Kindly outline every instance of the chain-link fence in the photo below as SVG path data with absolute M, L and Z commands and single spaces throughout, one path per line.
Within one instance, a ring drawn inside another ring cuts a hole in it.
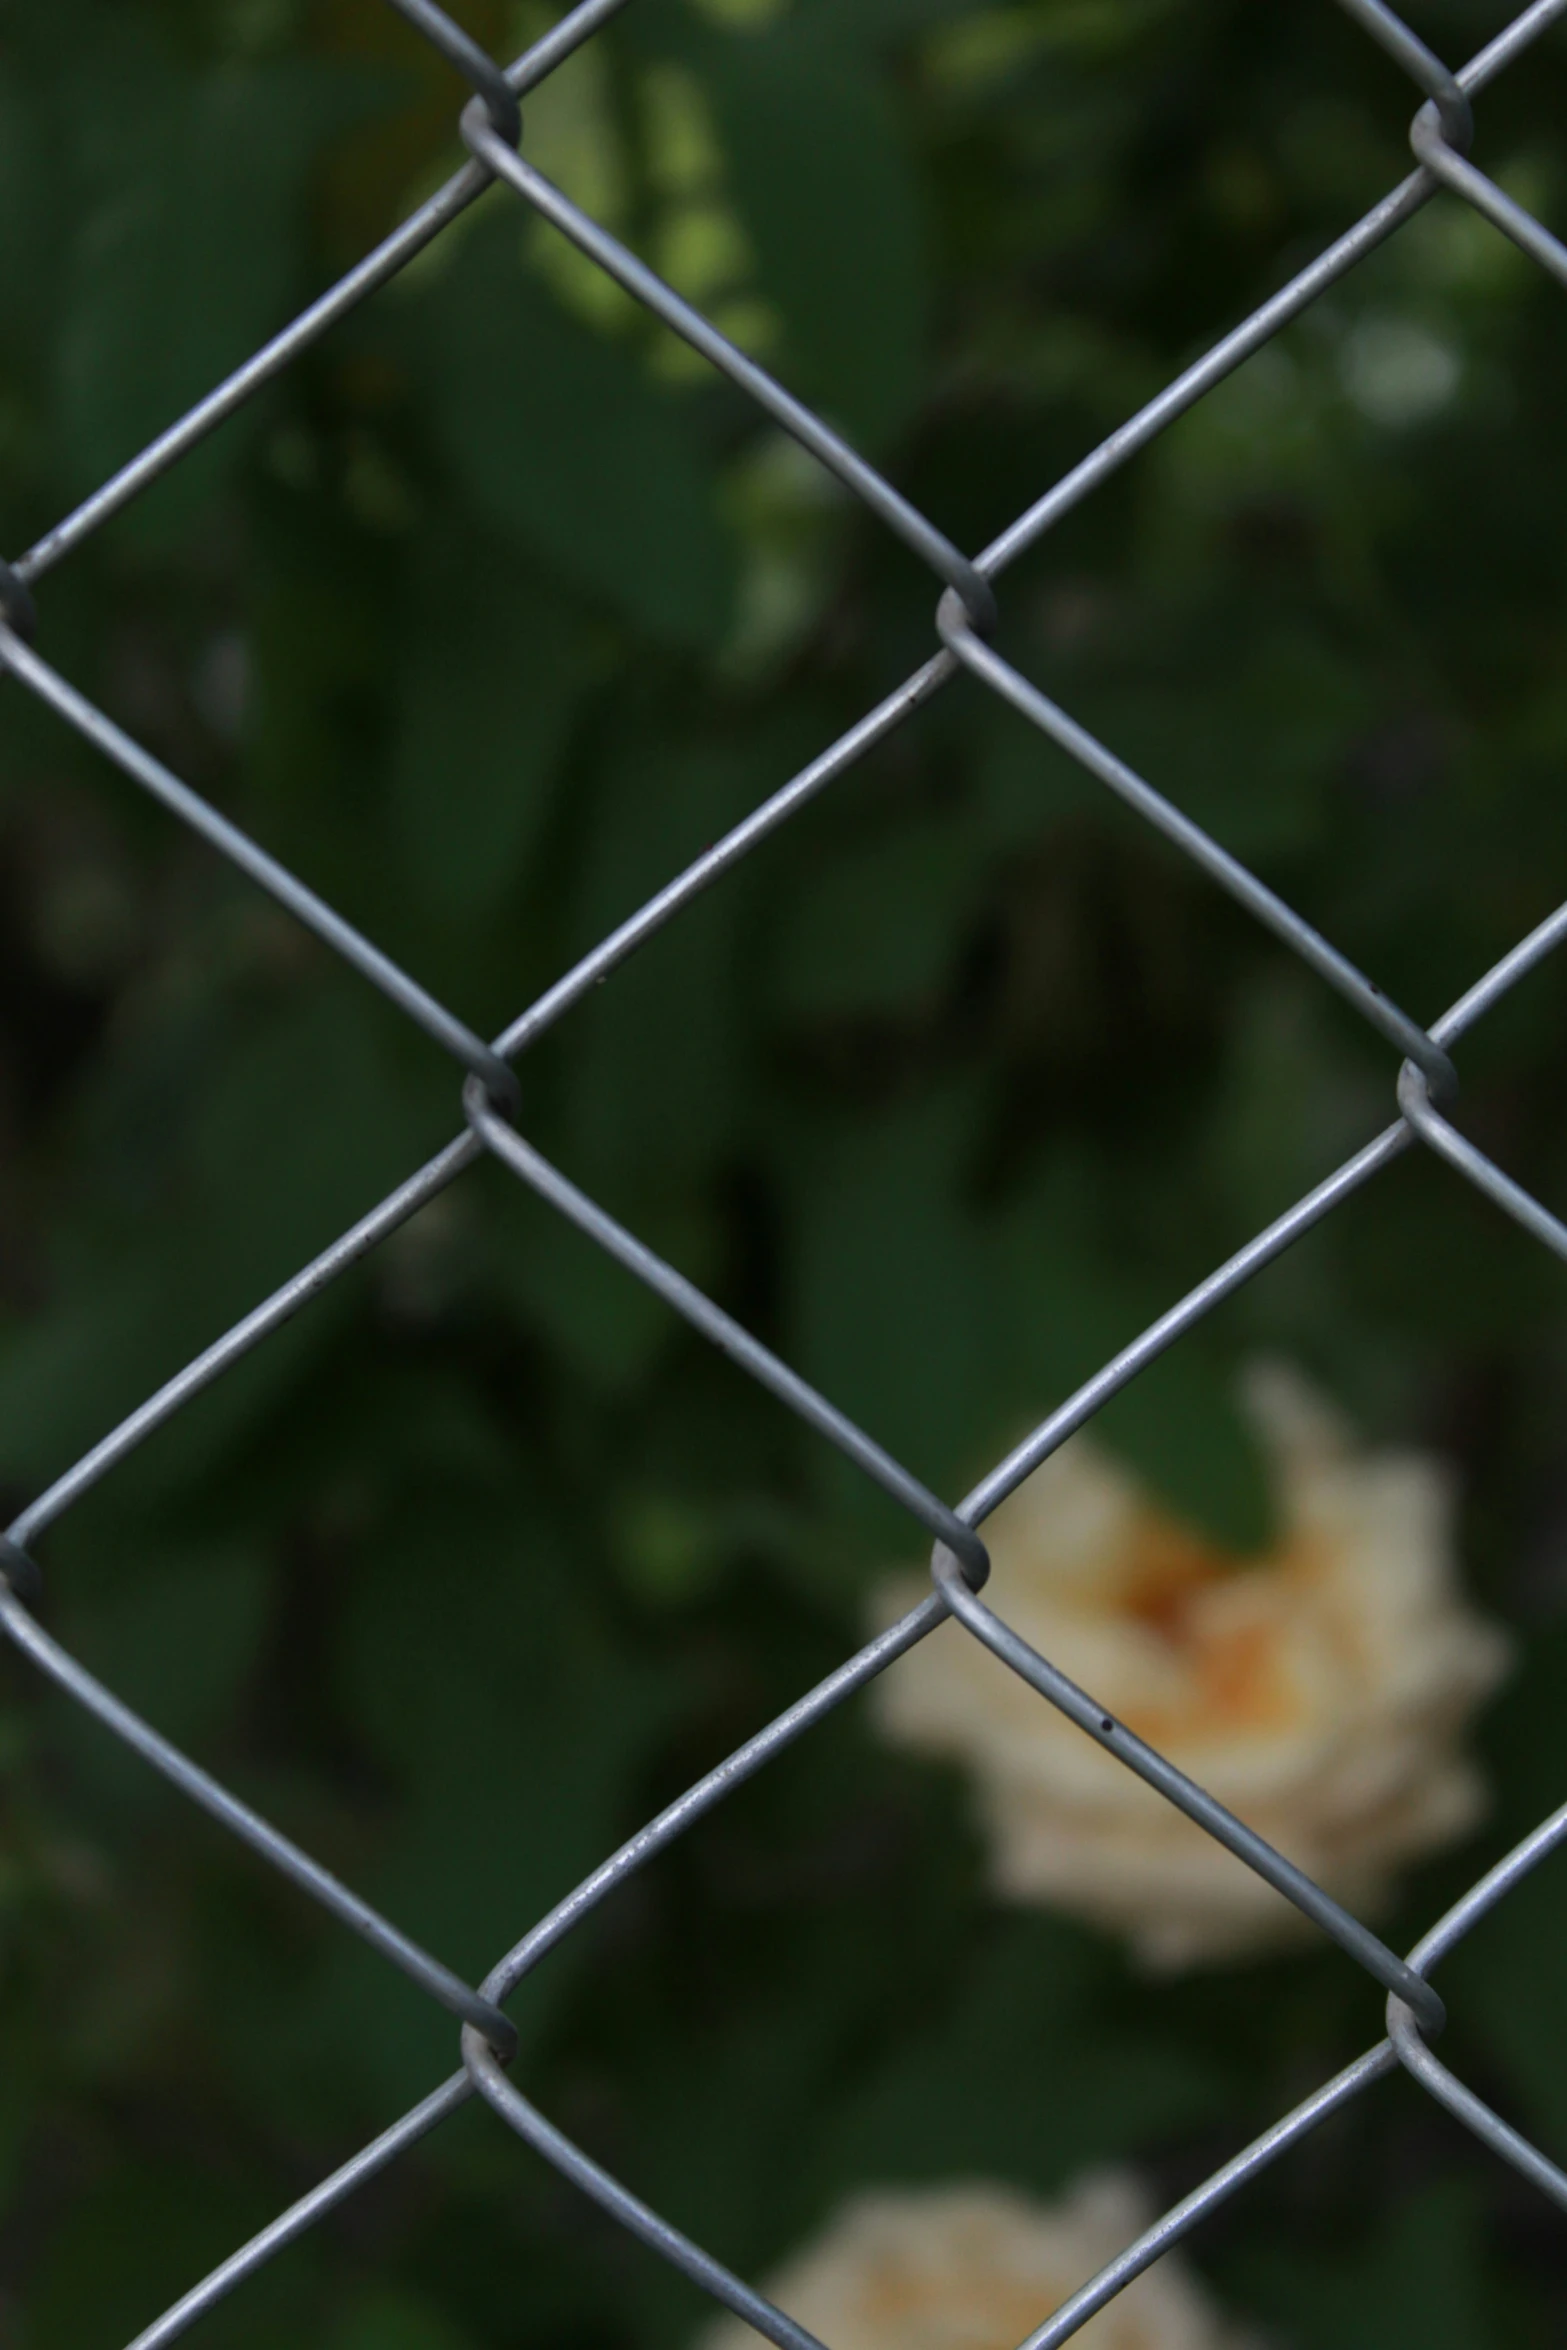
M 1459 1088 L 1450 1049 L 1567 935 L 1567 906 L 1538 926 L 1424 1029 L 1236 859 L 1045 695 L 994 648 L 1000 574 L 1150 443 L 1444 191 L 1482 215 L 1567 289 L 1567 248 L 1470 161 L 1474 100 L 1567 13 L 1567 0 L 1536 0 L 1455 74 L 1378 0 L 1341 3 L 1422 93 L 1410 135 L 1417 167 L 1350 230 L 1061 478 L 972 560 L 841 437 L 528 162 L 519 103 L 627 3 L 585 0 L 504 72 L 430 0 L 394 0 L 477 93 L 460 117 L 469 162 L 357 267 L 10 566 L 0 565 L 0 652 L 13 679 L 301 921 L 449 1053 L 463 1072 L 463 1128 L 447 1146 L 103 1437 L 15 1519 L 4 1538 L 0 1617 L 12 1642 L 79 1705 L 458 2019 L 463 2063 L 450 2078 L 193 2287 L 138 2337 L 136 2350 L 168 2342 L 475 2095 L 612 2218 L 784 2350 L 821 2350 L 814 2337 L 606 2172 L 529 2101 L 506 2070 L 517 2041 L 504 2005 L 523 1978 L 617 1888 L 746 1779 L 950 1617 L 1053 1706 L 1278 1890 L 1387 1990 L 1387 2036 L 1211 2175 L 1036 2327 L 1023 2350 L 1051 2350 L 1262 2169 L 1399 2065 L 1546 2196 L 1567 2206 L 1567 2175 L 1456 2078 L 1431 2049 L 1445 2012 L 1429 1976 L 1441 1958 L 1567 1835 L 1565 1805 L 1474 1884 L 1402 1959 L 1315 1883 L 1034 1651 L 980 1598 L 989 1566 L 979 1527 L 1009 1493 L 1149 1363 L 1411 1146 L 1422 1143 L 1557 1256 L 1567 1257 L 1567 1228 L 1471 1144 L 1449 1116 Z M 444 231 L 498 180 L 748 396 L 926 563 L 940 584 L 935 651 L 913 675 L 632 914 L 488 1042 L 79 693 L 35 648 L 34 585 Z M 36 1539 L 156 1430 L 487 1153 L 498 1160 L 904 1507 L 932 1539 L 932 1594 L 671 1803 L 524 1934 L 476 1988 L 461 1980 L 124 1705 L 50 1636 L 34 1615 Z M 513 1065 L 570 1008 L 965 669 L 1162 833 L 1360 1013 L 1400 1056 L 1395 1120 L 1123 1348 L 955 1506 L 948 1503 L 543 1158 L 526 1138 L 526 1097 Z

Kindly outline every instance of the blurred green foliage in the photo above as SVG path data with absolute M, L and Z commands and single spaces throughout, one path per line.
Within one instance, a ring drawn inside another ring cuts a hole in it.
M 762 421 L 504 194 L 496 194 L 41 585 L 43 651 L 487 1033 L 862 713 L 931 650 L 932 582 Z M 861 1481 L 494 1167 L 444 1196 L 112 1476 L 44 1545 L 48 1618 L 96 1670 L 457 1967 L 477 1973 L 637 1823 L 850 1650 L 875 1572 L 921 1545 Z M 1392 1113 L 1390 1057 L 1315 981 L 1009 713 L 958 684 L 573 1012 L 521 1067 L 528 1133 L 942 1491 L 953 1495 L 1096 1365 Z M 1405 171 L 1408 88 L 1333 8 L 1179 0 L 640 0 L 526 104 L 528 152 L 870 452 L 963 545 L 978 546 Z M 1004 584 L 1003 649 L 1427 1019 L 1553 905 L 1567 870 L 1566 308 L 1485 225 L 1436 205 L 1055 532 Z M 1045 2191 L 1112 2156 L 1177 2192 L 1377 2033 L 1378 2000 L 1343 1960 L 1316 1954 L 1174 1984 L 1135 1980 L 1108 1944 L 990 1901 L 964 1786 L 876 1748 L 857 1708 L 821 1727 L 562 1946 L 517 2000 L 524 2077 L 552 2115 L 701 2242 L 758 2275 L 858 2183 L 982 2173 Z M 440 1055 L 11 686 L 0 725 L 0 1476 L 18 1503 L 457 1129 L 457 1086 Z M 106 2350 L 451 2067 L 455 2037 L 427 2004 L 13 1666 L 6 1681 L 0 2145 L 8 2321 L 24 2350 Z M 458 89 L 382 0 L 10 0 L 0 17 L 0 512 L 14 553 L 209 386 L 454 167 Z M 1524 1666 L 1488 1733 L 1498 1809 L 1477 1842 L 1424 1873 L 1386 1930 L 1405 1938 L 1560 1794 L 1567 1677 L 1567 1325 L 1556 1267 L 1439 1168 L 1410 1158 L 1310 1239 L 1113 1407 L 1105 1431 L 1176 1508 L 1241 1550 L 1266 1534 L 1268 1498 L 1231 1400 L 1237 1363 L 1261 1345 L 1299 1359 L 1374 1435 L 1440 1446 L 1462 1475 L 1466 1566 L 1483 1606 L 1523 1627 Z M 229 2304 L 205 2339 L 348 2350 L 683 2343 L 702 2318 L 694 2292 L 615 2233 L 485 2114 L 467 2113 Z M 1557 2340 L 1564 2309 L 1556 2218 L 1405 2084 L 1389 2084 L 1230 2210 L 1197 2246 L 1225 2294 L 1303 2350 Z M 1452 1961 L 1451 2061 L 1560 2154 L 1567 2143 L 1566 1859 L 1555 1860 Z M 1567 1197 L 1567 972 L 1545 967 L 1463 1047 L 1466 1127 L 1547 1200 Z M 1483 101 L 1483 161 L 1560 228 L 1567 64 L 1550 38 Z M 1458 58 L 1501 21 L 1483 0 L 1429 0 L 1420 29 Z M 472 0 L 464 18 L 500 53 L 543 30 L 549 11 Z

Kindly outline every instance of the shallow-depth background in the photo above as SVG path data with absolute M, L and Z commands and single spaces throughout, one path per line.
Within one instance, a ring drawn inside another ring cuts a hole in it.
M 932 648 L 931 580 L 724 388 L 498 193 L 40 589 L 43 652 L 487 1033 Z M 121 1692 L 472 1977 L 629 1829 L 855 1646 L 877 1572 L 921 1555 L 907 1520 L 493 1166 L 475 1172 L 114 1476 L 43 1545 L 47 1618 Z M 1390 1114 L 1393 1058 L 1319 983 L 1010 714 L 959 683 L 616 977 L 522 1065 L 526 1129 L 945 1495 Z M 642 0 L 526 106 L 527 151 L 868 449 L 961 544 L 976 546 L 1407 170 L 1408 85 L 1325 0 Z M 1567 874 L 1567 304 L 1471 214 L 1439 203 L 1049 538 L 1004 584 L 1002 647 L 1427 1019 L 1552 906 Z M 1375 1990 L 1335 1954 L 1150 1982 L 1087 1930 L 991 1900 L 964 1780 L 879 1746 L 858 1706 L 819 1729 L 563 1946 L 518 1999 L 524 2081 L 593 2152 L 745 2275 L 762 2276 L 857 2184 L 984 2175 L 1047 2193 L 1111 2155 L 1177 2193 L 1378 2033 Z M 16 1504 L 457 1129 L 452 1067 L 212 855 L 9 686 L 0 697 L 0 1477 Z M 25 2350 L 107 2350 L 452 2066 L 454 2034 L 430 2006 L 12 1663 L 1 1715 L 0 2173 L 6 2334 Z M 378 0 L 11 0 L 0 16 L 0 544 L 22 548 L 454 167 L 455 78 Z M 1564 1790 L 1567 1300 L 1559 1267 L 1418 1154 L 1311 1237 L 1106 1415 L 1105 1435 L 1180 1513 L 1242 1553 L 1267 1539 L 1268 1493 L 1233 1404 L 1235 1369 L 1261 1346 L 1301 1363 L 1374 1441 L 1415 1440 L 1456 1464 L 1470 1590 L 1521 1631 L 1521 1663 L 1480 1734 L 1496 1802 L 1481 1836 L 1413 1878 L 1386 1932 L 1403 1940 Z M 482 2112 L 466 2113 L 206 2325 L 213 2347 L 680 2349 L 706 2308 Z M 1194 2249 L 1224 2301 L 1303 2350 L 1444 2350 L 1560 2339 L 1561 2217 L 1396 2080 L 1231 2207 Z M 1559 2154 L 1567 2143 L 1567 1858 L 1557 1859 L 1452 1961 L 1450 2061 Z M 1567 969 L 1545 967 L 1464 1046 L 1465 1127 L 1549 1202 L 1567 1197 Z M 1567 48 L 1552 35 L 1484 100 L 1486 167 L 1560 224 Z M 1502 22 L 1490 0 L 1431 0 L 1420 29 L 1457 59 Z M 471 0 L 464 21 L 508 55 L 550 17 Z

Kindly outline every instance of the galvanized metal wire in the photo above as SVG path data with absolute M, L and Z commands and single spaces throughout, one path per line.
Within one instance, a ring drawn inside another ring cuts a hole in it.
M 614 1890 L 793 1742 L 948 1618 L 1290 1900 L 1386 1991 L 1386 2036 L 1203 2182 L 1039 2325 L 1021 2350 L 1056 2350 L 1139 2273 L 1329 2116 L 1399 2067 L 1549 2198 L 1567 2208 L 1567 2175 L 1472 2092 L 1433 2052 L 1445 2008 L 1430 1978 L 1439 1961 L 1567 1836 L 1567 1804 L 1548 1817 L 1402 1955 L 1035 1651 L 980 1597 L 990 1565 L 979 1529 L 1005 1496 L 1145 1367 L 1405 1151 L 1422 1144 L 1556 1255 L 1567 1259 L 1567 1227 L 1478 1149 L 1452 1120 L 1459 1085 L 1451 1048 L 1567 936 L 1567 904 L 1538 926 L 1429 1026 L 1420 1025 L 1314 927 L 996 650 L 998 578 L 1062 519 L 1443 191 L 1475 209 L 1567 289 L 1567 248 L 1472 162 L 1475 99 L 1567 13 L 1567 0 L 1537 0 L 1455 72 L 1380 0 L 1338 0 L 1420 93 L 1410 136 L 1416 167 L 1366 215 L 1027 507 L 993 542 L 971 558 L 832 429 L 529 162 L 517 103 L 629 2 L 584 0 L 503 72 L 433 0 L 390 0 L 474 88 L 459 123 L 470 161 L 363 261 L 13 563 L 0 565 L 0 660 L 15 681 L 307 927 L 449 1054 L 461 1073 L 462 1126 L 443 1149 L 64 1470 L 0 1537 L 0 1627 L 41 1672 L 279 1873 L 378 1951 L 458 2021 L 461 2063 L 446 2080 L 146 2326 L 132 2350 L 159 2350 L 476 2094 L 569 2182 L 781 2350 L 823 2350 L 807 2331 L 597 2164 L 530 2101 L 507 2070 L 517 2039 L 504 2007 L 519 1983 Z M 36 583 L 411 260 L 495 181 L 503 184 L 754 401 L 929 567 L 938 591 L 931 655 L 912 676 L 604 938 L 488 1042 L 86 698 L 34 648 Z M 120 1701 L 54 1639 L 35 1615 L 38 1538 L 145 1439 L 483 1156 L 497 1160 L 901 1504 L 932 1540 L 930 1595 L 681 1795 L 524 1934 L 476 1987 L 461 1980 Z M 525 1135 L 515 1063 L 566 1011 L 965 670 L 1077 761 L 1297 955 L 1395 1050 L 1396 1115 L 1382 1131 L 1140 1333 L 956 1504 L 949 1504 L 544 1158 Z

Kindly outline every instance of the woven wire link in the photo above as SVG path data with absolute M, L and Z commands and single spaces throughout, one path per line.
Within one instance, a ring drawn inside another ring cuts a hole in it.
M 0 660 L 16 681 L 309 928 L 451 1055 L 459 1069 L 463 1123 L 451 1142 L 70 1465 L 0 1536 L 0 1626 L 39 1669 L 143 1759 L 403 1972 L 459 2021 L 462 2063 L 447 2080 L 192 2288 L 138 2336 L 132 2350 L 161 2347 L 475 2095 L 614 2219 L 784 2350 L 823 2350 L 806 2330 L 654 2212 L 557 2129 L 508 2076 L 516 2039 L 503 2007 L 519 1983 L 617 1887 L 776 1755 L 949 1618 L 1289 1899 L 1387 1992 L 1387 2035 L 1221 2167 L 1040 2324 L 1021 2350 L 1053 2350 L 1249 2179 L 1375 2082 L 1401 2067 L 1502 2158 L 1567 2208 L 1567 2175 L 1480 2100 L 1432 2052 L 1445 2010 L 1429 1978 L 1438 1961 L 1567 1835 L 1565 1804 L 1478 1881 L 1402 1959 L 1305 1875 L 1041 1657 L 979 1596 L 990 1564 L 978 1530 L 997 1504 L 1147 1365 L 1402 1153 L 1421 1143 L 1559 1257 L 1567 1258 L 1567 1228 L 1470 1142 L 1450 1117 L 1459 1089 L 1450 1048 L 1567 936 L 1564 904 L 1424 1029 L 1301 916 L 996 651 L 996 579 L 1060 520 L 1445 189 L 1486 218 L 1567 290 L 1567 249 L 1470 161 L 1474 98 L 1565 15 L 1567 0 L 1537 0 L 1455 73 L 1379 0 L 1338 0 L 1419 92 L 1410 138 L 1417 167 L 1364 217 L 1037 499 L 982 552 L 967 557 L 849 444 L 539 172 L 524 154 L 519 101 L 629 2 L 585 0 L 503 72 L 433 0 L 389 0 L 473 87 L 459 123 L 469 162 L 371 254 L 19 558 L 0 567 Z M 876 707 L 675 877 L 488 1042 L 91 703 L 35 650 L 34 584 L 425 247 L 492 183 L 499 181 L 750 397 L 930 568 L 938 597 L 931 657 Z M 476 1988 L 462 1981 L 123 1704 L 51 1637 L 34 1615 L 36 1539 L 150 1434 L 486 1154 L 548 1202 L 899 1502 L 932 1539 L 932 1593 L 670 1804 L 522 1936 Z M 964 671 L 1065 751 L 1271 931 L 1397 1050 L 1396 1117 L 1375 1137 L 1139 1334 L 952 1507 L 543 1158 L 523 1132 L 515 1060 L 618 965 Z

